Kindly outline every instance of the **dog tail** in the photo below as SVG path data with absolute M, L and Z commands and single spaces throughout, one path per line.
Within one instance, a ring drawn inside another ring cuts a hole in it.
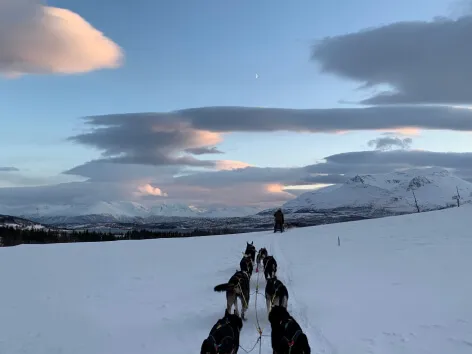
M 220 284 L 214 287 L 214 291 L 217 292 L 221 292 L 226 291 L 232 287 L 231 284 L 227 283 L 223 283 L 225 284 Z

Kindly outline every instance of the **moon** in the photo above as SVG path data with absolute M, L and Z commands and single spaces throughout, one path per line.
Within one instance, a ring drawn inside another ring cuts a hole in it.
M 259 77 L 259 76 L 256 72 L 255 77 L 257 80 Z

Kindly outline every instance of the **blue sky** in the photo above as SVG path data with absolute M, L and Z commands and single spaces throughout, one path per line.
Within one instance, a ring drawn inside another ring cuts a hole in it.
M 235 1 L 149 1 L 137 0 L 130 2 L 111 0 L 95 1 L 85 0 L 80 2 L 48 1 L 49 6 L 65 7 L 77 13 L 122 47 L 126 54 L 124 66 L 118 69 L 66 76 L 58 75 L 26 76 L 16 80 L 0 80 L 0 94 L 7 103 L 0 107 L 1 129 L 6 133 L 0 143 L 0 149 L 13 152 L 0 155 L 0 165 L 13 165 L 43 174 L 59 172 L 96 156 L 97 152 L 63 141 L 81 129 L 82 122 L 78 118 L 83 116 L 125 112 L 166 111 L 185 108 L 219 105 L 301 108 L 323 108 L 340 106 L 338 100 L 357 98 L 354 89 L 358 84 L 319 73 L 315 63 L 309 61 L 311 44 L 317 39 L 402 20 L 425 20 L 450 11 L 451 2 L 434 0 L 410 1 L 385 2 L 376 0 L 348 1 L 297 1 L 285 2 L 241 0 Z M 377 133 L 353 133 L 343 136 L 328 134 L 295 136 L 291 133 L 264 134 L 253 134 L 259 148 L 256 155 L 240 134 L 226 138 L 221 149 L 229 151 L 228 158 L 237 159 L 260 165 L 302 165 L 343 150 L 360 149 Z M 309 152 L 305 154 L 288 154 L 279 160 L 271 158 L 273 152 L 289 142 L 293 149 Z M 457 150 L 465 148 L 464 142 L 468 137 L 451 140 L 447 147 Z M 435 148 L 436 134 L 423 133 L 432 137 L 422 139 L 422 147 Z
M 89 0 L 73 1 L 47 1 L 49 7 L 63 7 L 79 15 L 122 49 L 124 53 L 124 63 L 118 68 L 89 71 L 70 74 L 49 73 L 40 75 L 28 74 L 15 78 L 0 78 L 0 93 L 4 103 L 0 108 L 2 138 L 0 142 L 0 166 L 15 166 L 25 175 L 54 183 L 72 178 L 64 175 L 59 180 L 53 176 L 99 157 L 99 150 L 65 140 L 84 132 L 85 126 L 81 117 L 123 113 L 160 112 L 211 106 L 238 106 L 307 109 L 316 108 L 357 107 L 353 104 L 342 104 L 339 100 L 358 101 L 372 96 L 372 91 L 356 90 L 363 83 L 321 72 L 319 64 L 310 59 L 313 44 L 326 37 L 333 37 L 403 21 L 430 21 L 436 16 L 461 16 L 465 2 L 440 0 L 403 0 L 394 1 L 364 0 L 353 1 L 342 0 L 296 0 L 288 2 L 261 0 L 149 1 Z M 344 152 L 369 150 L 368 141 L 378 138 L 386 130 L 355 131 L 344 134 L 280 132 L 237 132 L 225 135 L 218 148 L 225 152 L 223 159 L 242 161 L 259 167 L 297 167 L 317 163 L 324 157 Z M 439 152 L 444 151 L 467 152 L 471 149 L 470 132 L 431 131 L 421 130 L 413 137 L 412 148 Z M 12 186 L 11 177 L 8 183 L 0 181 L 0 186 Z M 211 154 L 200 159 L 213 159 Z

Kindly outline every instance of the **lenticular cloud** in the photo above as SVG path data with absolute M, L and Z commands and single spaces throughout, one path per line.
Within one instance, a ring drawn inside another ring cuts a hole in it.
M 10 77 L 32 73 L 57 73 L 68 74 L 89 72 L 97 69 L 116 68 L 122 64 L 123 54 L 121 48 L 77 14 L 69 10 L 45 6 L 34 0 L 0 0 L 0 73 Z

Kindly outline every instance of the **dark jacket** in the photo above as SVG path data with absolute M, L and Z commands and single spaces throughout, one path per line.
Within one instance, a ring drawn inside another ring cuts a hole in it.
M 280 209 L 278 210 L 274 213 L 275 222 L 277 223 L 284 224 L 284 216 L 281 210 Z

